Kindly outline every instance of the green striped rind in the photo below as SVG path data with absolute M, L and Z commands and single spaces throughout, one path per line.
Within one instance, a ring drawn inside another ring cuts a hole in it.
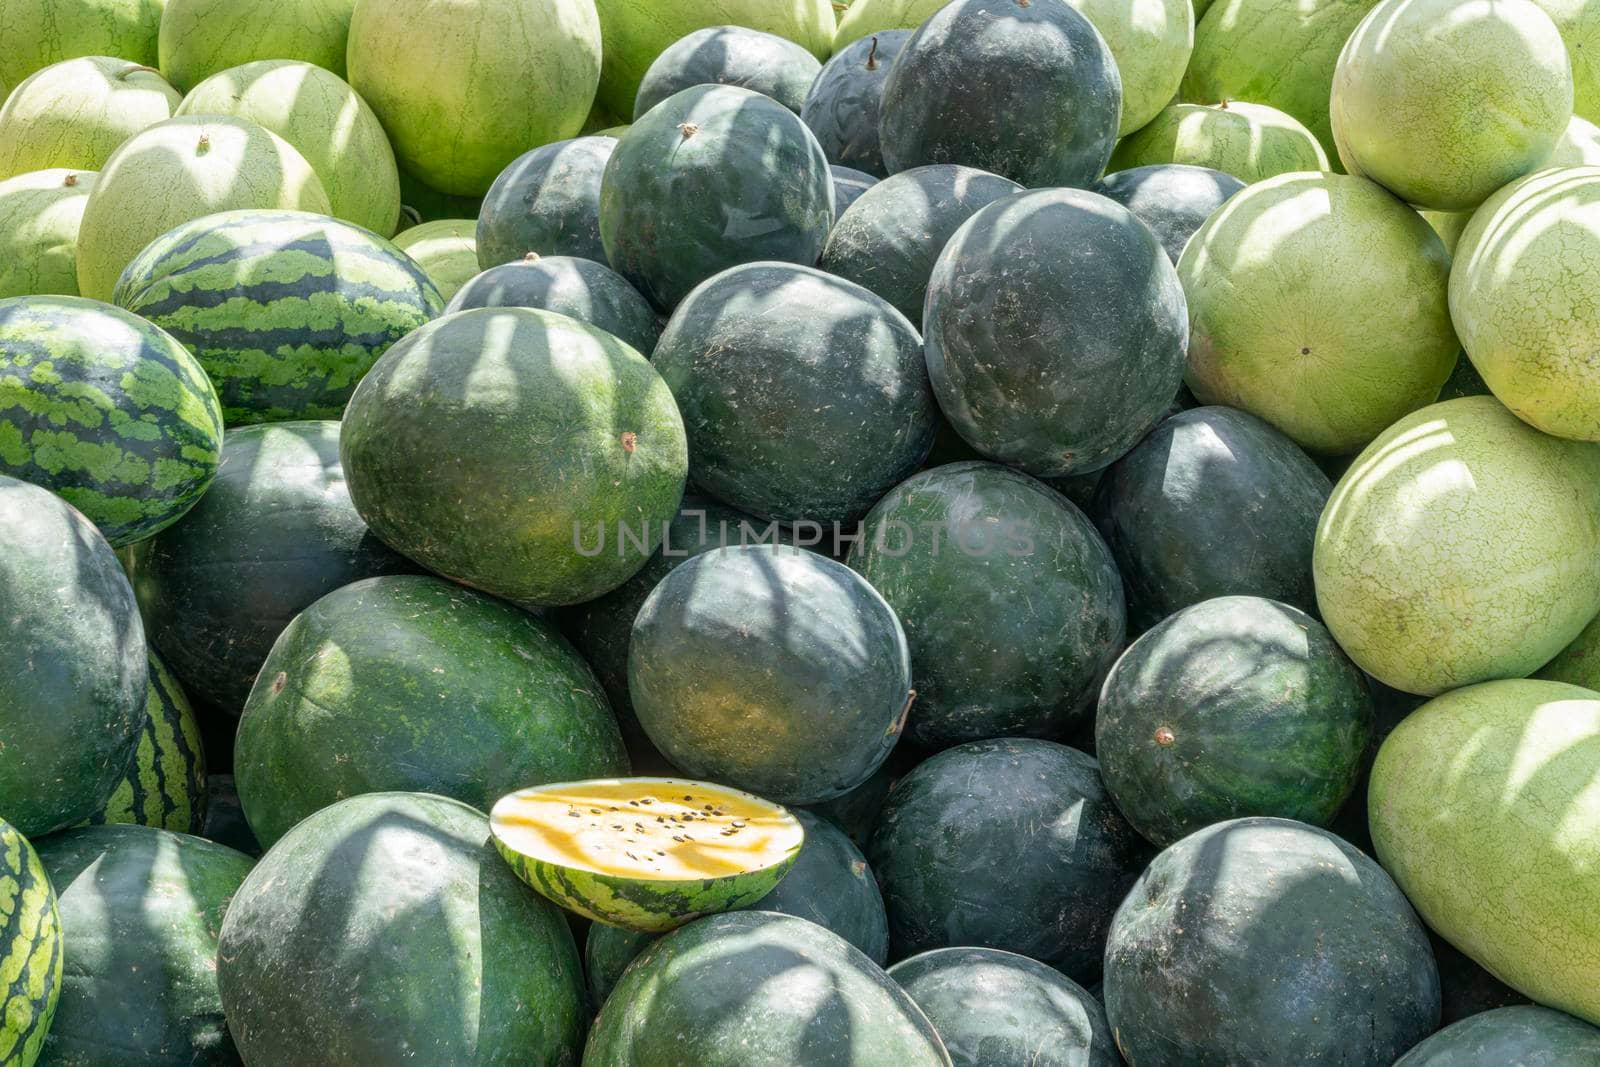
M 126 778 L 118 786 L 104 809 L 88 820 L 88 824 L 134 824 L 199 835 L 205 821 L 207 792 L 204 750 L 195 713 L 177 681 L 152 649 L 149 650 L 149 720 L 139 739 L 133 763 Z
M 445 300 L 423 269 L 392 243 L 369 230 L 310 212 L 245 210 L 210 215 L 178 226 L 145 248 L 125 269 L 112 296 L 115 303 L 163 327 L 190 348 L 218 389 L 228 424 L 340 417 L 352 391 L 374 362 L 395 342 L 441 313 Z
M 114 548 L 142 540 L 175 522 L 197 502 L 216 474 L 224 429 L 218 399 L 204 372 L 181 344 L 163 330 L 123 310 L 77 297 L 29 296 L 0 300 L 0 472 L 53 490 L 93 520 Z
M 56 895 L 35 851 L 26 839 L 11 825 L 0 820 L 0 926 L 0 989 L 5 993 L 0 1009 L 0 1063 L 8 1067 L 29 1067 L 38 1059 L 57 1006 L 62 976 L 63 958 L 62 933 Z

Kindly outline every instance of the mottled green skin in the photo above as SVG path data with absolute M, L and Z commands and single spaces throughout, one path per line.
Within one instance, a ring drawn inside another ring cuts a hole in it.
M 12 825 L 0 819 L 0 942 L 5 945 L 4 970 L 7 988 L 0 1000 L 0 1061 L 11 1067 L 31 1067 L 39 1060 L 57 1008 L 63 980 L 63 932 L 56 893 L 35 849 Z
M 116 303 L 171 333 L 193 354 L 217 388 L 227 424 L 339 418 L 362 376 L 391 345 L 443 312 L 444 299 L 420 266 L 390 242 L 354 225 L 306 212 L 244 210 L 212 215 L 178 226 L 145 248 L 125 269 L 112 296 Z
M 1227 407 L 1201 407 L 1168 418 L 1104 473 L 1088 509 L 1115 558 L 1128 594 L 1130 624 L 1137 630 L 1148 629 L 1177 611 L 1215 596 L 1252 595 L 1283 601 L 1307 612 L 1316 610 L 1311 565 L 1316 526 L 1333 486 L 1326 475 L 1289 439 L 1253 415 Z
M 1466 397 L 1427 407 L 1397 422 L 1362 453 L 1339 482 L 1319 524 L 1313 564 L 1320 613 L 1335 637 L 1361 668 L 1392 687 L 1428 696 L 1489 679 L 1526 677 L 1579 636 L 1600 605 L 1600 449 L 1549 437 L 1516 419 L 1491 397 Z
M 581 961 L 560 911 L 525 887 L 488 844 L 487 817 L 453 800 L 422 794 L 389 793 L 356 797 L 319 812 L 298 825 L 264 857 L 239 890 L 221 928 L 217 975 L 227 1019 L 243 1060 L 254 1067 L 304 1066 L 309 1048 L 323 1067 L 366 1067 L 407 1063 L 491 1067 L 576 1067 L 586 1019 Z
M 413 258 L 435 284 L 444 299 L 451 299 L 465 283 L 478 273 L 478 258 L 475 235 L 475 222 L 469 218 L 449 218 L 432 220 L 404 230 L 394 238 L 394 244 Z
M 826 1064 L 838 1067 L 949 1067 L 951 1062 L 931 1024 L 904 992 L 862 953 L 840 937 L 794 916 L 754 911 L 718 915 L 690 924 L 655 943 L 628 969 L 595 1022 L 583 1058 L 584 1067 L 788 1067 L 798 1064 Z
M 609 263 L 660 309 L 669 312 L 698 284 L 730 266 L 765 260 L 810 264 L 816 262 L 834 218 L 834 196 L 828 162 L 814 136 L 793 112 L 761 94 L 735 86 L 702 85 L 683 90 L 631 126 L 608 160 L 601 187 L 599 231 Z
M 1399 418 L 1433 401 L 1453 368 L 1459 349 L 1447 307 L 1450 258 L 1437 235 L 1420 216 L 1374 183 L 1352 175 L 1283 174 L 1239 192 L 1193 236 L 1177 266 L 1189 311 L 1188 385 L 1201 402 L 1240 408 L 1265 419 L 1309 451 L 1331 454 L 1356 452 Z
M 1313 134 L 1292 117 L 1265 105 L 1232 100 L 1219 103 L 1196 104 L 1180 103 L 1169 106 L 1144 127 L 1120 141 L 1106 169 L 1115 172 L 1152 164 L 1177 163 L 1207 167 L 1229 173 L 1249 185 L 1285 172 L 1330 170 L 1327 156 Z
M 311 63 L 342 78 L 345 74 L 346 44 L 356 0 L 166 0 L 159 33 L 159 66 L 169 81 L 186 93 L 214 74 L 258 60 L 293 60 Z
M 109 1064 L 191 1064 L 195 1067 L 232 1067 L 241 1063 L 224 1019 L 217 984 L 217 938 L 228 904 L 253 865 L 251 858 L 226 847 L 181 833 L 138 826 L 102 826 L 69 831 L 43 840 L 38 850 L 43 866 L 57 889 L 66 950 L 60 1004 L 39 1062 L 54 1067 L 104 1067 Z
M 508 599 L 544 605 L 583 603 L 619 586 L 644 565 L 681 501 L 688 465 L 683 425 L 670 391 L 643 357 L 613 336 L 564 316 L 530 308 L 464 310 L 421 327 L 385 354 L 359 386 L 345 415 L 341 453 L 356 507 L 378 536 L 416 561 L 452 579 Z
M 1511 1063 L 1523 1067 L 1564 1067 L 1584 1063 L 1600 1062 L 1600 1029 L 1557 1011 L 1532 1005 L 1500 1008 L 1468 1018 L 1424 1040 L 1396 1062 L 1395 1067 L 1502 1067 Z
M 927 455 L 940 419 L 917 330 L 901 313 L 867 289 L 812 268 L 782 263 L 751 263 L 725 271 L 698 287 L 676 308 L 651 358 L 676 399 L 688 438 L 691 476 L 697 486 L 731 506 L 756 516 L 786 522 L 842 522 L 861 517 L 885 491 L 917 469 Z
M 879 107 L 891 62 L 912 34 L 909 28 L 882 31 L 852 43 L 835 53 L 818 73 L 806 93 L 800 113 L 831 163 L 855 168 L 882 179 L 889 175 L 881 154 L 879 134 Z
M 97 171 L 121 143 L 151 125 L 169 119 L 179 104 L 179 94 L 156 73 L 124 58 L 90 56 L 57 63 L 37 72 L 16 87 L 0 109 L 0 177 L 11 177 L 33 171 L 60 168 Z
M 7 43 L 0 60 L 0 88 L 17 86 L 23 79 L 45 66 L 75 57 L 97 55 L 121 57 L 133 63 L 153 66 L 157 59 L 157 36 L 166 0 L 3 0 L 0 4 L 0 39 Z
M 1060 0 L 955 0 L 930 14 L 899 52 L 884 85 L 880 109 L 880 148 L 890 174 L 926 164 L 957 163 L 990 171 L 1030 187 L 1085 186 L 1102 174 L 1115 144 L 1123 99 L 1123 85 L 1113 53 L 1088 19 Z
M 90 172 L 54 169 L 22 174 L 0 183 L 0 298 L 35 295 L 77 295 L 76 248 L 79 227 L 96 175 Z
M 683 89 L 702 84 L 732 84 L 762 93 L 799 115 L 810 86 L 822 68 L 819 60 L 807 48 L 773 34 L 734 25 L 703 28 L 678 39 L 653 60 L 640 83 L 632 111 L 634 122 L 659 103 Z
M 1161 243 L 1171 262 L 1176 265 L 1187 242 L 1204 222 L 1232 196 L 1245 187 L 1245 183 L 1232 175 L 1211 168 L 1178 163 L 1159 163 L 1120 171 L 1101 178 L 1090 189 L 1123 205 L 1150 228 Z
M 831 230 L 819 264 L 823 270 L 859 284 L 884 298 L 920 329 L 928 283 L 940 252 L 963 223 L 980 209 L 1023 188 L 1015 183 L 984 171 L 949 163 L 916 168 L 893 175 L 864 193 Z
M 1104 940 L 1114 911 L 1150 855 L 1148 846 L 1115 809 L 1091 756 L 1051 741 L 1010 738 L 974 742 L 944 751 L 922 763 L 894 785 L 867 853 L 882 888 L 889 917 L 893 959 L 950 946 L 980 946 L 1016 952 L 1058 969 L 1077 982 L 1088 983 L 1099 977 Z
M 643 354 L 653 351 L 663 325 L 653 308 L 626 280 L 599 261 L 562 255 L 544 256 L 529 253 L 529 258 L 492 267 L 473 277 L 454 294 L 445 310 L 449 313 L 479 307 L 529 307 L 567 315 L 612 334 Z
M 1341 163 L 1349 173 L 1367 176 L 1418 208 L 1452 211 L 1472 209 L 1501 187 L 1537 168 L 1551 153 L 1573 113 L 1573 74 L 1558 28 L 1532 0 L 1383 0 L 1365 16 L 1345 43 L 1334 72 L 1330 106 L 1332 130 Z M 1494 108 L 1483 107 L 1485 98 L 1494 99 Z
M 1600 692 L 1600 616 L 1589 622 L 1576 638 L 1533 675 L 1537 678 L 1568 683 Z
M 1189 836 L 1158 855 L 1119 907 L 1106 948 L 1104 1002 L 1122 1057 L 1142 1067 L 1175 1067 L 1219 1063 L 1303 1064 L 1309 1067 L 1384 1067 L 1439 1026 L 1439 979 L 1423 926 L 1393 881 L 1373 860 L 1330 833 L 1292 820 L 1252 818 L 1221 823 Z
M 888 972 L 926 1014 L 942 1038 L 956 1067 L 1122 1067 L 1102 1005 L 1092 995 L 1057 971 L 1024 956 L 988 948 L 957 947 L 929 951 L 898 962 Z
M 151 638 L 193 698 L 237 716 L 274 641 L 291 620 L 318 598 L 358 579 L 416 569 L 370 534 L 351 502 L 339 458 L 338 422 L 291 422 L 249 427 L 228 434 L 215 482 L 183 522 L 132 548 L 129 571 Z
M 905 626 L 917 698 L 908 717 L 907 739 L 920 747 L 934 749 L 994 736 L 1065 737 L 1086 718 L 1101 680 L 1123 646 L 1126 623 L 1122 583 L 1106 545 L 1077 508 L 1035 479 L 996 464 L 966 461 L 921 472 L 892 490 L 867 514 L 863 539 L 853 544 L 847 562 L 885 598 Z
M 488 191 L 477 216 L 476 245 L 479 266 L 485 270 L 521 259 L 530 252 L 546 257 L 573 257 L 605 263 L 606 255 L 600 238 L 599 211 L 601 183 L 605 167 L 618 142 L 615 136 L 591 135 L 541 146 L 519 156 L 502 171 Z
M 722 782 L 781 803 L 806 804 L 831 799 L 861 784 L 879 767 L 898 741 L 914 695 L 906 637 L 891 606 L 853 571 L 820 555 L 790 546 L 752 544 L 709 551 L 682 563 L 655 587 L 635 619 L 628 663 L 629 687 L 634 710 L 650 739 L 672 763 L 694 777 Z
M 1324 826 L 1334 818 L 1354 787 L 1374 725 L 1374 708 L 1362 676 L 1319 622 L 1294 607 L 1260 597 L 1230 596 L 1208 600 L 1177 612 L 1140 637 L 1113 666 L 1100 697 L 1095 730 L 1096 751 L 1105 785 L 1128 821 L 1151 842 L 1163 847 L 1203 827 L 1241 816 L 1276 816 Z
M 568 642 L 543 619 L 431 576 L 393 575 L 357 581 L 320 599 L 291 622 L 273 645 L 243 711 L 235 746 L 234 772 L 241 801 L 256 838 L 268 848 L 302 818 L 341 799 L 361 793 L 412 791 L 447 795 L 485 811 L 500 797 L 521 787 L 626 774 L 630 770 L 620 735 L 593 674 Z
M 207 781 L 205 756 L 196 714 L 177 681 L 153 650 L 149 650 L 148 718 L 127 773 L 103 808 L 87 820 L 92 824 L 130 824 L 190 834 L 200 834 L 207 815 Z
M 1564 42 L 1573 74 L 1575 115 L 1592 122 L 1600 120 L 1600 58 L 1595 58 L 1600 46 L 1600 8 L 1586 0 L 1533 0 L 1553 20 Z
M 1127 209 L 1100 195 L 1074 188 L 1030 191 L 992 203 L 967 219 L 938 256 L 929 282 L 923 322 L 929 375 L 944 415 L 960 435 L 982 455 L 1043 478 L 1083 473 L 1104 467 L 1126 452 L 1158 422 L 1182 383 L 1189 329 L 1179 277 L 1154 234 Z

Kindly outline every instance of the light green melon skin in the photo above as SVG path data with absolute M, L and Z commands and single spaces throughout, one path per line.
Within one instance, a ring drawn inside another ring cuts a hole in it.
M 1384 0 L 1367 15 L 1345 44 L 1335 71 L 1330 106 L 1333 133 L 1342 165 L 1352 174 L 1367 175 L 1409 203 L 1431 210 L 1458 211 L 1474 208 L 1501 187 L 1535 169 L 1550 155 L 1573 113 L 1573 78 L 1563 42 L 1552 20 L 1529 0 Z
M 1575 114 L 1593 122 L 1600 121 L 1600 5 L 1591 0 L 1533 0 L 1554 22 L 1565 44 L 1573 74 Z
M 102 55 L 64 61 L 38 71 L 17 87 L 0 108 L 0 179 L 27 172 L 55 168 L 99 170 L 115 149 L 142 130 L 171 117 L 181 97 L 159 74 L 125 60 Z
M 1312 568 L 1321 615 L 1338 642 L 1361 668 L 1392 688 L 1425 696 L 1484 681 L 1529 676 L 1567 646 L 1600 610 L 1600 448 L 1543 435 L 1517 419 L 1491 396 L 1469 396 L 1429 406 L 1398 421 L 1363 452 L 1337 484 L 1317 528 Z
M 185 115 L 163 122 L 133 137 L 112 154 L 95 183 L 81 224 L 77 261 L 78 291 L 88 298 L 109 301 L 122 270 L 147 244 L 178 225 L 215 212 L 247 208 L 304 210 L 327 215 L 331 209 L 325 189 L 307 160 L 285 140 L 256 124 L 237 119 Z
M 1385 741 L 1373 767 L 1369 796 L 1369 825 L 1377 856 L 1428 925 L 1508 985 L 1542 1003 L 1600 1025 L 1600 883 L 1600 694 L 1548 680 L 1493 681 L 1447 694 L 1414 711 Z
M 261 59 L 300 60 L 322 67 L 341 77 L 345 76 L 347 39 L 356 0 L 167 0 L 159 36 L 159 67 L 171 83 L 185 93 L 216 73 Z
M 586 122 L 600 76 L 601 30 L 592 0 L 475 0 L 471 5 L 430 0 L 358 0 L 351 24 L 348 53 L 349 81 L 379 115 L 402 167 L 432 188 L 454 195 L 482 196 L 509 162 L 530 148 L 575 136 Z
M 1453 369 L 1459 350 L 1448 312 L 1449 257 L 1440 239 L 1420 216 L 1370 181 L 1345 174 L 1285 174 L 1242 190 L 1208 219 L 1187 246 L 1177 268 L 1188 302 L 1191 333 L 1187 382 L 1201 403 L 1236 406 L 1268 420 L 1307 450 L 1334 455 L 1354 453 L 1400 417 L 1433 401 Z
M 263 60 L 221 72 L 200 83 L 185 97 L 176 114 L 229 116 L 251 121 L 282 137 L 302 154 L 319 177 L 329 197 L 333 215 L 387 237 L 395 234 L 402 195 L 394 152 L 375 113 L 347 83 L 334 74 L 312 64 L 296 61 Z
M 1532 676 L 1536 678 L 1567 683 L 1600 692 L 1600 617 L 1597 617 L 1565 648 Z
M 480 272 L 476 244 L 476 220 L 462 219 L 443 219 L 424 223 L 401 232 L 394 239 L 394 244 L 409 255 L 422 267 L 447 302 L 469 280 Z
M 76 246 L 83 213 L 96 176 L 93 172 L 64 169 L 55 169 L 22 174 L 0 182 L 0 298 L 31 295 L 77 295 Z
M 1330 170 L 1328 157 L 1312 133 L 1292 117 L 1265 105 L 1229 101 L 1226 105 L 1178 104 L 1164 108 L 1152 121 L 1118 143 L 1107 168 L 1110 173 L 1151 164 L 1178 163 L 1208 167 L 1229 173 L 1249 184 L 1289 172 Z
M 38 1061 L 57 1009 L 63 974 L 64 956 L 63 934 L 56 893 L 32 845 L 11 825 L 0 820 L 0 934 L 4 935 L 4 972 L 7 987 L 0 995 L 0 1062 L 9 1067 L 30 1067 Z
M 149 652 L 148 719 L 140 736 L 129 772 L 100 811 L 84 824 L 132 824 L 197 835 L 203 827 L 207 797 L 204 749 L 195 712 L 179 684 L 152 648 Z
M 32 73 L 54 63 L 82 56 L 115 56 L 137 64 L 155 66 L 158 57 L 157 38 L 166 0 L 0 0 L 0 88 L 17 85 Z

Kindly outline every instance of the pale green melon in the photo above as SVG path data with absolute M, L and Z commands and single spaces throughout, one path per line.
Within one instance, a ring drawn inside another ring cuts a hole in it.
M 204 116 L 182 116 L 165 121 L 133 137 L 114 152 L 99 175 L 86 207 L 80 231 L 77 267 L 80 294 L 108 302 L 123 268 L 151 241 L 180 224 L 215 212 L 248 208 L 285 208 L 327 214 L 331 210 L 325 190 L 305 157 L 279 136 L 245 120 Z
M 1563 42 L 1551 18 L 1529 0 L 1383 0 L 1365 17 L 1346 43 L 1335 70 L 1331 99 L 1332 128 L 1340 160 L 1350 173 L 1367 175 L 1409 203 L 1431 210 L 1458 211 L 1475 207 L 1498 189 L 1538 167 L 1552 152 L 1573 113 L 1573 77 Z
M 167 79 L 185 93 L 211 75 L 254 61 L 267 59 L 300 60 L 322 67 L 342 77 L 345 73 L 347 39 L 355 0 L 166 0 L 167 7 L 160 26 L 159 64 Z
M 32 73 L 62 60 L 86 56 L 115 56 L 136 64 L 154 65 L 158 59 L 157 38 L 165 0 L 0 0 L 0 87 L 15 86 Z
M 1586 688 L 1600 690 L 1600 616 L 1596 616 L 1574 640 L 1548 663 L 1535 673 L 1534 677 L 1578 685 Z
M 1550 16 L 1565 42 L 1574 79 L 1574 113 L 1592 121 L 1600 121 L 1600 0 L 1532 0 Z
M 461 0 L 452 4 L 430 0 L 359 0 L 350 28 L 349 80 L 380 118 L 403 168 L 440 193 L 481 197 L 506 165 L 528 149 L 576 135 L 590 112 L 600 72 L 600 27 L 592 0 Z
M 156 71 L 123 59 L 94 55 L 56 63 L 31 75 L 8 97 L 0 111 L 0 178 L 51 168 L 98 170 L 117 147 L 136 133 L 171 117 L 181 97 Z
M 1328 158 L 1313 134 L 1290 115 L 1264 105 L 1231 101 L 1214 105 L 1176 104 L 1165 108 L 1150 123 L 1118 142 L 1107 168 L 1110 173 L 1150 164 L 1180 163 L 1222 170 L 1249 184 L 1287 172 L 1329 170 Z
M 219 73 L 198 84 L 183 100 L 178 115 L 224 115 L 249 120 L 273 132 L 294 146 L 312 165 L 328 194 L 333 215 L 388 237 L 395 232 L 400 208 L 400 181 L 393 151 L 378 118 L 360 96 L 337 75 L 311 64 L 297 61 L 263 60 Z
M 95 172 L 54 169 L 23 174 L 0 182 L 0 299 L 16 296 L 43 295 L 77 295 L 76 246 L 83 212 L 96 177 Z
M 1370 829 L 1376 855 L 1429 926 L 1509 986 L 1539 1002 L 1600 1025 L 1600 826 L 1600 695 L 1587 689 L 1551 681 L 1493 681 L 1446 694 L 1414 711 L 1386 739 L 1373 766 L 1368 802 Z M 1578 1064 L 1558 1056 L 1540 1063 Z
M 442 219 L 424 223 L 401 232 L 394 239 L 394 244 L 416 261 L 433 282 L 447 301 L 469 280 L 480 272 L 476 244 L 476 221 L 468 219 Z
M 1312 560 L 1318 604 L 1327 627 L 1358 666 L 1391 687 L 1424 696 L 1492 679 L 1527 677 L 1567 646 L 1600 610 L 1600 447 L 1544 435 L 1520 421 L 1491 396 L 1470 396 L 1431 405 L 1396 421 L 1359 456 L 1338 483 L 1319 523 Z

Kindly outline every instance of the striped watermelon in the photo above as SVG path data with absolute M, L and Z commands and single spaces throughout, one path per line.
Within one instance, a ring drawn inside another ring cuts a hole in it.
M 0 820 L 0 970 L 7 979 L 0 1005 L 0 1063 L 10 1067 L 31 1067 L 39 1057 L 57 1007 L 63 970 L 63 939 L 56 894 L 39 859 L 29 842 L 10 824 Z
M 397 340 L 442 312 L 443 298 L 423 270 L 393 244 L 371 232 L 327 216 L 297 211 L 241 210 L 210 215 L 180 225 L 146 247 L 124 271 L 113 296 L 115 302 L 166 329 L 191 349 L 218 389 L 228 424 L 338 418 L 355 386 L 377 358 Z
M 223 430 L 218 399 L 200 366 L 171 335 L 126 311 L 88 299 L 59 296 L 28 296 L 0 300 L 0 473 L 53 490 L 93 520 L 114 548 L 144 539 L 176 521 L 196 503 L 217 473 Z
M 197 717 L 180 685 L 154 651 L 149 649 L 149 719 L 139 739 L 133 763 L 103 810 L 86 821 L 90 824 L 133 824 L 198 835 L 205 823 L 207 792 L 205 759 Z

